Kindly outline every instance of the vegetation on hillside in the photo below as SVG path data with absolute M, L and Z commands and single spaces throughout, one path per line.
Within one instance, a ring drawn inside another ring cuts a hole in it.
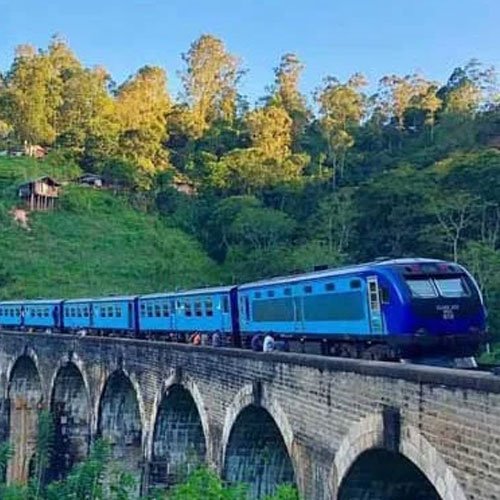
M 467 265 L 477 277 L 489 305 L 491 331 L 500 332 L 500 108 L 495 70 L 475 60 L 456 68 L 445 83 L 432 81 L 419 74 L 383 76 L 370 94 L 365 77 L 358 73 L 343 81 L 328 75 L 311 97 L 301 93 L 299 83 L 304 64 L 296 54 L 285 54 L 276 65 L 274 80 L 258 104 L 250 105 L 238 88 L 244 74 L 240 60 L 216 36 L 203 35 L 184 53 L 183 93 L 176 100 L 169 94 L 165 69 L 146 65 L 120 85 L 114 82 L 104 68 L 85 68 L 65 42 L 57 37 L 42 51 L 26 45 L 18 48 L 11 66 L 0 80 L 0 150 L 38 144 L 49 147 L 60 165 L 76 165 L 83 170 L 98 173 L 125 189 L 118 198 L 67 188 L 60 213 L 31 215 L 33 231 L 26 234 L 8 224 L 4 206 L 2 220 L 3 281 L 9 296 L 37 286 L 36 294 L 122 291 L 142 291 L 218 280 L 241 281 L 327 264 L 366 261 L 377 257 L 423 256 L 457 260 Z M 173 179 L 190 183 L 198 191 L 194 197 L 179 193 L 172 186 Z M 213 279 L 214 268 L 197 245 L 224 271 Z
M 197 241 L 179 229 L 167 227 L 157 215 L 145 213 L 133 207 L 126 196 L 69 185 L 64 187 L 58 210 L 47 213 L 30 213 L 28 220 L 28 230 L 21 227 L 11 218 L 10 208 L 15 202 L 15 181 L 20 175 L 37 176 L 50 171 L 44 163 L 38 164 L 32 160 L 4 159 L 0 161 L 0 175 L 6 187 L 0 199 L 0 284 L 4 298 L 66 297 L 128 293 L 141 293 L 218 283 L 221 279 L 220 269 L 205 253 Z M 13 173 L 12 178 L 7 182 L 7 173 Z M 67 174 L 71 176 L 75 171 L 67 169 Z

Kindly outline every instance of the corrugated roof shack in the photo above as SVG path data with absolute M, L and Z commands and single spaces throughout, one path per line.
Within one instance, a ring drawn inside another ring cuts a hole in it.
M 48 176 L 29 181 L 20 185 L 18 189 L 18 194 L 21 199 L 23 199 L 30 211 L 41 211 L 54 209 L 55 205 L 55 201 L 59 196 L 59 189 L 61 184 Z
M 104 184 L 102 176 L 90 173 L 85 173 L 77 179 L 77 182 L 82 185 L 97 188 L 102 188 Z

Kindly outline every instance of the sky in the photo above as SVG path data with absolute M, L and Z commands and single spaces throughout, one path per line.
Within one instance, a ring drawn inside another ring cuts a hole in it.
M 401 74 L 420 71 L 432 80 L 445 81 L 454 68 L 474 57 L 500 68 L 500 0 L 301 0 L 43 0 L 0 0 L 0 71 L 5 71 L 11 63 L 15 46 L 22 43 L 30 43 L 38 47 L 46 47 L 52 35 L 57 33 L 65 38 L 86 66 L 104 65 L 118 84 L 144 65 L 159 65 L 167 69 L 170 91 L 176 96 L 180 88 L 178 73 L 183 67 L 181 53 L 186 52 L 191 42 L 204 33 L 210 33 L 224 40 L 228 49 L 240 57 L 247 72 L 240 89 L 254 102 L 273 80 L 273 70 L 283 53 L 294 52 L 306 64 L 300 88 L 308 93 L 316 89 L 326 75 L 333 75 L 343 80 L 356 71 L 364 72 L 373 87 L 381 76 L 394 73 Z

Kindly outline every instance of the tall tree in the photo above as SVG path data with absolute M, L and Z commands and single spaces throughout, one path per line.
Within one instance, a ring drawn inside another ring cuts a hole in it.
M 291 151 L 292 129 L 292 120 L 284 108 L 277 105 L 268 105 L 262 108 L 254 110 L 247 115 L 246 119 L 246 123 L 249 129 L 251 139 L 253 147 L 257 148 L 267 157 L 279 160 L 288 156 Z
M 237 85 L 242 73 L 238 58 L 228 52 L 221 40 L 211 35 L 204 34 L 194 42 L 187 53 L 182 56 L 187 67 L 181 74 L 184 90 L 185 98 L 190 107 L 189 119 L 194 137 L 200 137 L 214 121 L 221 120 L 232 121 L 235 116 L 238 96 Z
M 326 78 L 322 88 L 317 92 L 316 97 L 319 107 L 321 124 L 328 146 L 328 153 L 333 166 L 333 184 L 335 186 L 337 171 L 341 179 L 344 173 L 345 159 L 347 152 L 354 144 L 354 138 L 352 134 L 352 128 L 359 124 L 365 109 L 365 99 L 360 90 L 367 82 L 361 74 L 355 74 L 345 83 L 341 83 L 338 79 L 331 77 Z
M 54 141 L 56 133 L 53 125 L 55 108 L 51 105 L 50 93 L 51 71 L 50 63 L 45 55 L 36 51 L 34 47 L 24 45 L 17 48 L 14 61 L 5 79 L 5 86 L 3 91 L 4 119 L 11 124 L 19 141 L 29 146 L 39 143 L 50 144 Z
M 123 157 L 136 163 L 145 174 L 150 174 L 162 170 L 167 166 L 168 158 L 163 144 L 166 138 L 166 128 L 167 114 L 171 106 L 171 101 L 167 91 L 165 71 L 158 67 L 145 66 L 118 88 L 116 99 L 116 111 L 121 130 L 120 137 L 120 150 Z
M 300 79 L 304 66 L 296 55 L 292 53 L 287 53 L 281 57 L 279 65 L 274 69 L 275 79 L 272 95 L 283 107 L 293 121 L 292 134 L 294 141 L 297 141 L 300 135 L 303 131 L 308 119 L 308 112 L 305 97 L 300 93 L 299 86 Z

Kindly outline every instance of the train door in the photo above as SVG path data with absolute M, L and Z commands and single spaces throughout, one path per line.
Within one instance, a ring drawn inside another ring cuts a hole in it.
M 294 318 L 294 333 L 299 334 L 304 334 L 304 324 L 303 305 L 304 303 L 303 298 L 303 294 L 301 293 L 302 287 L 300 286 L 296 286 L 292 288 L 293 297 L 292 298 L 293 302 Z
M 379 289 L 378 278 L 375 276 L 371 276 L 367 278 L 368 294 L 368 300 L 370 323 L 370 330 L 372 334 L 382 334 L 384 331 L 383 318 L 381 309 Z
M 89 310 L 89 327 L 92 328 L 93 328 L 94 324 L 94 311 L 93 304 L 91 303 L 88 304 Z
M 224 293 L 219 296 L 214 296 L 215 300 L 219 301 L 219 308 L 221 311 L 221 327 L 223 332 L 229 332 L 231 329 L 231 320 L 229 310 L 229 293 Z
M 128 307 L 128 313 L 127 317 L 128 321 L 128 325 L 127 325 L 129 330 L 134 330 L 135 325 L 134 316 L 135 318 L 133 302 L 131 301 L 127 301 Z

